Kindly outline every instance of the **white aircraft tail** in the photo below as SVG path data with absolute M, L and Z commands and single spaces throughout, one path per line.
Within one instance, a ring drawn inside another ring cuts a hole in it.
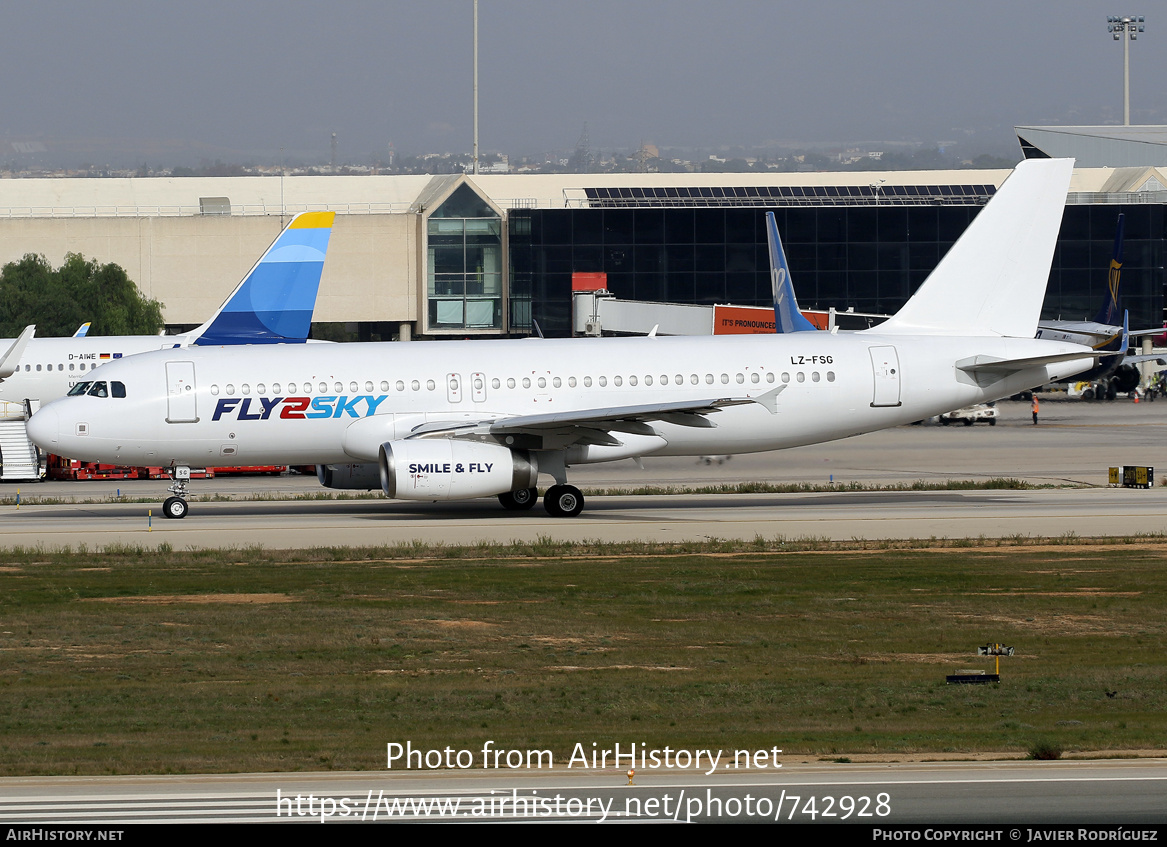
M 1074 163 L 1073 159 L 1038 159 L 1021 162 L 913 296 L 896 315 L 873 330 L 881 334 L 932 334 L 1034 338 L 1043 302 Z

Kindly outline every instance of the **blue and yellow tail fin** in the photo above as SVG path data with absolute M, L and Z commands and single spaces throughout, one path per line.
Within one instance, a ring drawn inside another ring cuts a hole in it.
M 306 212 L 296 216 L 252 268 L 214 316 L 191 334 L 192 343 L 203 346 L 275 343 L 302 343 L 307 339 L 335 214 L 331 212 Z

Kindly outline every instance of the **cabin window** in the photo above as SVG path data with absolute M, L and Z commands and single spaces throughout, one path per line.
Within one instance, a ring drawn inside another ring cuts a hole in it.
M 647 387 L 653 385 L 653 377 L 650 375 L 645 375 L 645 383 Z
M 756 372 L 750 374 L 750 380 L 752 384 L 758 384 L 760 381 L 760 375 Z
M 630 386 L 636 386 L 638 381 L 636 375 L 629 376 L 629 382 Z
M 583 383 L 585 387 L 592 387 L 592 378 L 589 376 L 585 376 L 583 379 Z
M 69 366 L 69 371 L 74 371 L 75 367 L 73 363 L 70 363 Z
M 383 380 L 380 384 L 380 389 L 382 392 L 386 392 L 390 390 L 389 382 Z
M 371 393 L 374 389 L 374 384 L 370 381 L 365 382 L 365 391 Z
M 797 382 L 801 383 L 805 382 L 805 372 L 798 372 L 796 375 Z
M 513 389 L 517 386 L 514 378 L 507 378 L 507 386 L 509 389 Z
M 766 373 L 766 382 L 772 384 L 775 380 L 775 375 L 771 372 Z
M 79 366 L 79 370 L 83 371 L 86 370 L 86 363 L 82 362 Z M 27 365 L 26 368 L 27 370 Z
M 660 375 L 660 381 L 661 385 L 669 385 L 669 377 L 665 374 Z
M 288 385 L 288 389 L 289 393 L 295 393 L 296 391 L 296 384 L 294 383 L 289 383 Z
M 219 393 L 219 388 L 217 384 L 213 384 L 210 389 L 210 393 L 216 397 Z
M 816 383 L 820 381 L 820 372 L 812 372 L 811 376 L 812 382 Z
M 546 388 L 547 382 L 545 378 L 539 377 L 537 383 L 539 388 Z
M 618 387 L 622 385 L 622 378 L 619 376 L 615 376 L 613 379 L 613 384 Z
M 556 376 L 553 380 L 553 387 L 558 388 L 562 387 L 562 379 Z
M 281 387 L 279 383 L 274 383 L 272 386 L 272 390 L 273 394 L 279 394 L 281 391 Z
M 827 371 L 827 382 L 835 382 L 835 373 L 832 371 Z
M 738 372 L 735 377 L 737 384 L 744 384 L 745 380 L 744 374 Z
M 234 395 L 235 389 L 232 384 L 227 384 L 225 388 L 225 393 L 229 396 Z
M 729 378 L 728 374 L 723 373 L 720 378 L 722 384 L 729 384 Z
M 790 375 L 788 372 L 784 372 L 781 378 L 783 383 L 790 383 Z
M 600 376 L 598 379 L 598 385 L 601 387 L 606 387 L 607 383 L 607 378 L 604 376 Z
M 417 380 L 413 380 L 411 383 L 411 391 L 420 391 L 420 382 Z
M 250 395 L 250 388 L 248 384 L 243 384 L 241 387 L 241 394 L 246 395 Z
M 42 371 L 42 365 L 38 364 L 36 366 L 36 371 L 38 372 Z
M 428 391 L 435 391 L 436 387 L 435 381 L 431 379 L 432 380 L 427 380 L 426 386 Z
M 397 380 L 395 386 L 396 390 L 400 392 L 405 390 L 405 385 L 403 381 Z
M 692 374 L 690 380 L 692 385 L 698 385 L 700 381 L 698 374 Z
M 572 388 L 577 387 L 577 379 L 573 376 L 568 378 L 568 386 Z

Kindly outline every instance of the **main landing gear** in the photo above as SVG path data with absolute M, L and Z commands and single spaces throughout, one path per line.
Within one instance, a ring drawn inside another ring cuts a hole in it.
M 187 497 L 189 496 L 189 490 L 190 468 L 185 466 L 178 466 L 173 468 L 173 484 L 167 489 L 173 495 L 164 501 L 162 510 L 165 517 L 171 519 L 181 519 L 185 517 L 188 511 Z
M 538 500 L 537 488 L 529 488 L 505 493 L 498 495 L 498 499 L 503 507 L 508 510 L 521 511 L 529 510 L 535 505 Z
M 574 486 L 557 484 L 548 489 L 544 497 L 544 507 L 552 517 L 575 517 L 583 511 L 584 499 L 582 493 Z M 501 494 L 497 496 L 504 509 L 515 511 L 524 511 L 532 509 L 538 501 L 537 488 L 527 488 Z
M 584 499 L 582 493 L 574 486 L 563 484 L 557 484 L 548 489 L 544 498 L 544 506 L 549 515 L 556 517 L 575 517 L 582 512 L 584 505 Z

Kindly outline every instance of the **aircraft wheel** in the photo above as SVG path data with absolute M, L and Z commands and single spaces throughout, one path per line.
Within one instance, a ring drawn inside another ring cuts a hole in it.
M 530 488 L 503 493 L 498 496 L 499 501 L 504 508 L 508 510 L 528 510 L 532 508 L 538 500 L 537 488 Z
M 963 422 L 966 427 L 971 426 L 973 425 L 974 421 L 971 419 L 966 418 Z
M 950 424 L 950 420 L 941 417 L 940 421 L 941 425 L 946 426 Z
M 547 512 L 554 517 L 574 517 L 582 512 L 584 505 L 584 499 L 582 493 L 575 486 L 565 485 L 556 485 L 547 490 L 544 500 L 544 505 Z
M 989 418 L 988 422 L 990 426 L 995 426 L 997 422 L 998 421 L 994 418 Z
M 179 497 L 170 497 L 163 503 L 163 513 L 167 518 L 174 519 L 181 519 L 185 517 L 188 511 L 188 505 L 186 501 Z

